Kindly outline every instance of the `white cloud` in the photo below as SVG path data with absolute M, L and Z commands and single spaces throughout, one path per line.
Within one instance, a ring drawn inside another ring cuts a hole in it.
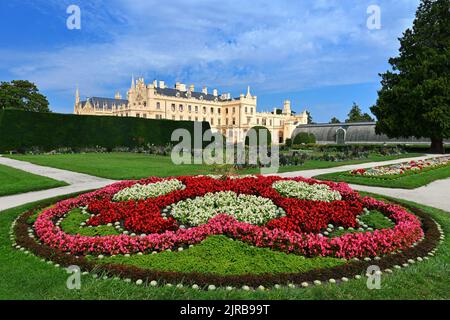
M 207 0 L 187 1 L 175 0 L 170 2 L 113 0 L 82 6 L 82 29 L 87 35 L 101 33 L 108 41 L 77 44 L 35 53 L 0 50 L 0 58 L 5 61 L 10 73 L 17 77 L 35 80 L 43 90 L 65 92 L 71 97 L 75 84 L 79 83 L 82 93 L 89 95 L 113 95 L 112 88 L 126 88 L 131 73 L 175 79 L 201 85 L 219 86 L 231 90 L 244 90 L 246 84 L 251 84 L 263 93 L 298 90 L 320 86 L 378 81 L 377 73 L 383 71 L 387 58 L 396 52 L 397 38 L 411 17 L 417 1 L 378 1 L 382 8 L 383 30 L 370 32 L 365 26 L 366 10 L 371 1 L 313 1 L 255 1 Z M 52 5 L 61 7 L 67 4 L 53 1 Z

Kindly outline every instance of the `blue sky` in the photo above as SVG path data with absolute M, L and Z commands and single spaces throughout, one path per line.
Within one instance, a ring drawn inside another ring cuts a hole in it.
M 171 85 L 178 81 L 198 87 L 205 86 L 238 95 L 249 85 L 258 97 L 258 108 L 261 112 L 281 105 L 284 99 L 291 99 L 295 111 L 310 110 L 316 122 L 327 122 L 335 115 L 343 121 L 354 100 L 366 111 L 375 103 L 379 86 L 379 73 L 388 69 L 387 59 L 398 52 L 398 38 L 406 28 L 411 26 L 419 0 L 297 0 L 189 0 L 101 0 L 97 1 L 53 0 L 10 0 L 0 2 L 0 80 L 25 79 L 35 82 L 43 93 L 48 96 L 52 111 L 72 113 L 75 87 L 79 85 L 82 97 L 91 96 L 113 97 L 117 89 L 124 95 L 130 84 L 131 75 L 142 76 L 148 81 L 160 79 Z M 67 6 L 77 4 L 81 10 L 81 30 L 68 30 L 66 26 Z M 366 23 L 368 18 L 367 9 L 369 5 L 378 5 L 381 10 L 381 30 L 368 30 Z

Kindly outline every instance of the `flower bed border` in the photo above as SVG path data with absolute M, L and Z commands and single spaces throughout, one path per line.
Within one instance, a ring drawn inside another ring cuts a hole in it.
M 291 273 L 248 275 L 223 275 L 159 271 L 154 271 L 132 266 L 113 264 L 97 264 L 81 256 L 75 256 L 38 242 L 29 236 L 28 230 L 30 226 L 26 221 L 35 211 L 51 204 L 42 205 L 24 213 L 19 216 L 13 228 L 13 232 L 15 236 L 16 247 L 25 248 L 40 257 L 58 264 L 63 267 L 77 265 L 84 271 L 98 273 L 125 278 L 135 281 L 140 280 L 148 283 L 155 280 L 159 283 L 174 284 L 182 283 L 188 285 L 196 284 L 202 288 L 212 284 L 218 286 L 235 286 L 240 287 L 244 285 L 256 288 L 261 285 L 266 286 L 289 284 L 300 285 L 306 283 L 311 284 L 318 280 L 326 283 L 331 279 L 336 279 L 336 283 L 341 282 L 341 278 L 352 278 L 365 272 L 370 265 L 378 265 L 382 271 L 397 265 L 404 265 L 417 258 L 433 254 L 442 237 L 439 225 L 426 213 L 422 209 L 392 201 L 394 203 L 407 208 L 422 220 L 422 228 L 424 232 L 424 239 L 415 246 L 405 249 L 400 253 L 390 254 L 377 260 L 363 261 L 352 261 L 344 265 L 329 268 L 313 270 L 301 273 Z

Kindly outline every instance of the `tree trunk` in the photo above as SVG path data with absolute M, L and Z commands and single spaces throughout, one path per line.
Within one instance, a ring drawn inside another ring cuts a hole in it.
M 443 139 L 441 138 L 431 138 L 431 153 L 433 153 L 444 154 L 444 150 Z

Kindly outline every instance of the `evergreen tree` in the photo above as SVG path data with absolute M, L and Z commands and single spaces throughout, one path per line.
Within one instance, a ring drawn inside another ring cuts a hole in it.
M 380 74 L 382 87 L 378 94 L 377 104 L 370 109 L 377 118 L 376 132 L 387 134 L 391 138 L 413 136 L 418 138 L 425 137 L 430 138 L 432 151 L 440 153 L 444 153 L 443 140 L 450 137 L 450 0 L 422 0 L 417 11 L 413 26 L 405 31 L 400 39 L 400 51 L 398 57 L 388 59 L 393 70 Z
M 354 102 L 353 101 L 353 105 L 349 113 L 348 112 L 348 117 L 345 121 L 346 123 L 359 122 L 370 122 L 375 120 L 367 113 L 363 113 L 360 107 Z
M 330 121 L 329 123 L 332 124 L 336 124 L 341 123 L 340 120 L 335 117 L 333 117 Z

